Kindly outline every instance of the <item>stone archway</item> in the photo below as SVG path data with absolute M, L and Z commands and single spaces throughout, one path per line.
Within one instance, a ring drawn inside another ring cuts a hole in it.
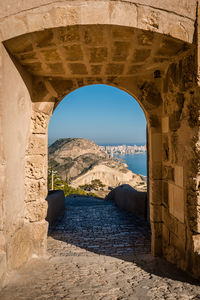
M 5 17 L 1 26 L 4 43 L 1 47 L 3 60 L 2 101 L 2 158 L 1 162 L 2 176 L 2 222 L 1 227 L 2 243 L 1 247 L 3 272 L 19 267 L 33 255 L 43 255 L 45 251 L 47 224 L 44 219 L 46 215 L 47 171 L 47 134 L 48 122 L 53 110 L 65 95 L 79 87 L 91 84 L 102 83 L 120 88 L 128 92 L 139 102 L 145 113 L 148 125 L 149 145 L 149 166 L 152 243 L 152 254 L 163 256 L 183 269 L 188 270 L 199 277 L 199 246 L 198 193 L 197 180 L 199 158 L 196 149 L 198 129 L 198 99 L 199 91 L 195 81 L 196 69 L 196 52 L 193 40 L 196 1 L 192 1 L 185 7 L 179 8 L 175 1 L 172 11 L 165 11 L 165 8 L 153 8 L 146 5 L 117 2 L 85 2 L 70 4 L 66 1 L 63 5 L 47 4 L 42 7 L 28 8 L 24 11 L 14 12 L 9 17 Z M 17 179 L 15 170 L 21 170 Z M 189 17 L 191 11 L 193 18 Z

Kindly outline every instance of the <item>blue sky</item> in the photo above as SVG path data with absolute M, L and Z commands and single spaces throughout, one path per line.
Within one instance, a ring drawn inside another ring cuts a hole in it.
M 92 85 L 86 87 L 80 88 L 72 92 L 64 98 L 55 110 L 51 118 L 49 125 L 49 144 L 60 138 L 73 137 L 78 137 L 91 139 L 98 144 L 130 144 L 134 143 L 141 144 L 146 144 L 146 120 L 143 111 L 135 99 L 127 93 L 119 89 L 105 85 Z

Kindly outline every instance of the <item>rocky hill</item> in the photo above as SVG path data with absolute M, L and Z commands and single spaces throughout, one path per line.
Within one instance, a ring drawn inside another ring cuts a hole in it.
M 138 175 L 128 170 L 127 165 L 121 162 L 117 159 L 112 159 L 93 142 L 87 139 L 77 138 L 67 138 L 63 139 L 60 139 L 53 143 L 49 148 L 49 167 L 57 171 L 62 178 L 62 179 L 67 181 L 74 187 L 90 184 L 92 180 L 98 179 L 107 187 L 115 187 L 123 183 L 129 184 L 135 188 L 142 190 L 145 188 L 144 180 Z

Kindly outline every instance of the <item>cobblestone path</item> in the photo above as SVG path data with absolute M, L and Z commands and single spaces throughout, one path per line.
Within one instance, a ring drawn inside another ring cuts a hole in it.
M 48 241 L 48 257 L 44 259 L 35 259 L 30 262 L 13 276 L 8 286 L 4 288 L 0 294 L 0 299 L 7 300 L 23 299 L 28 300 L 43 300 L 47 299 L 56 300 L 62 299 L 73 300 L 101 300 L 136 300 L 157 299 L 172 300 L 179 299 L 183 300 L 192 299 L 200 299 L 200 287 L 198 283 L 170 264 L 161 259 L 152 257 L 150 253 L 150 230 L 147 224 L 142 220 L 117 208 L 113 203 L 93 198 L 76 198 L 67 198 L 67 207 L 63 215 L 50 227 Z

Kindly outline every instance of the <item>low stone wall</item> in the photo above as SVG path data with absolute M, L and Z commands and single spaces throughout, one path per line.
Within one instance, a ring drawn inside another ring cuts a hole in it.
M 65 199 L 64 192 L 61 190 L 52 190 L 54 191 L 49 191 L 48 195 L 46 199 L 48 203 L 48 207 L 46 220 L 51 224 L 64 210 L 65 208 Z
M 114 201 L 118 207 L 119 207 L 135 214 L 145 219 L 149 220 L 149 211 L 147 197 L 147 193 L 145 192 L 140 192 L 136 190 L 130 186 L 126 184 L 119 186 L 111 191 L 106 197 L 105 199 Z

